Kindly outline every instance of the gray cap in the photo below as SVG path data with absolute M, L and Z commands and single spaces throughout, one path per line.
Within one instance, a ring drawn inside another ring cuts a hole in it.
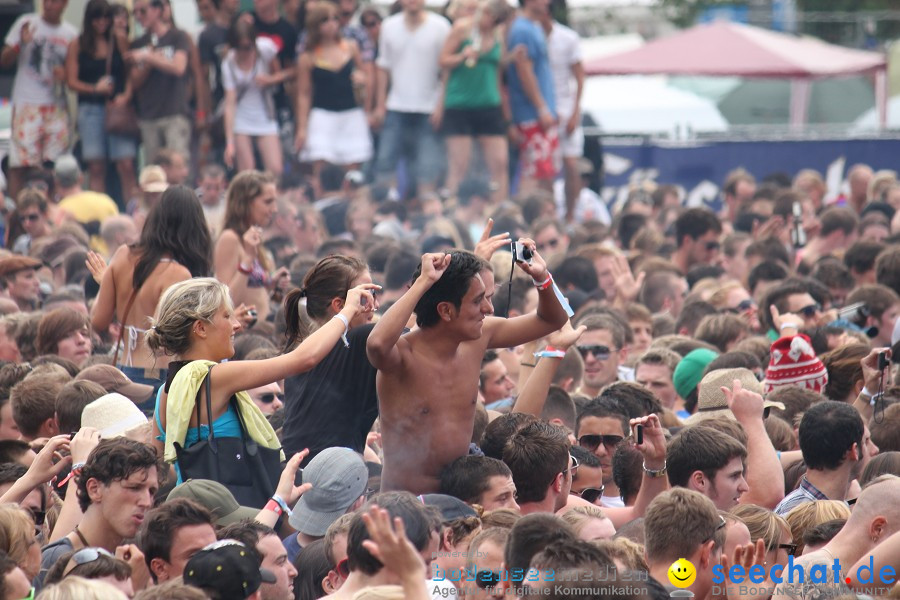
M 310 483 L 314 487 L 301 496 L 294 508 L 288 523 L 296 530 L 310 536 L 323 536 L 330 525 L 341 516 L 364 494 L 368 481 L 368 470 L 360 454 L 348 448 L 333 447 L 324 450 L 313 458 L 303 472 L 303 483 Z
M 54 175 L 61 187 L 71 187 L 77 184 L 82 174 L 80 167 L 74 156 L 70 154 L 59 156 L 54 164 Z

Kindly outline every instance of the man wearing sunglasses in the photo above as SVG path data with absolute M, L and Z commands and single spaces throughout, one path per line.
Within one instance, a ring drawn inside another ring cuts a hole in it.
M 547 335 L 561 328 L 569 318 L 556 295 L 548 269 L 531 240 L 524 239 L 520 242 L 534 252 L 530 262 L 518 261 L 518 266 L 532 278 L 538 290 L 539 300 L 536 312 L 509 319 L 495 318 L 491 301 L 495 288 L 493 273 L 488 262 L 471 253 L 459 251 L 448 254 L 425 254 L 412 286 L 385 314 L 374 327 L 367 341 L 367 356 L 378 371 L 376 383 L 380 404 L 385 462 L 382 477 L 382 490 L 404 489 L 418 493 L 432 493 L 438 491 L 440 470 L 458 457 L 468 454 L 474 420 L 481 360 L 487 348 L 510 348 Z M 404 329 L 414 311 L 419 328 L 404 335 Z
M 580 393 L 592 398 L 596 397 L 602 388 L 619 379 L 619 367 L 627 358 L 625 326 L 610 315 L 591 315 L 577 324 L 586 328 L 575 346 L 584 361 L 584 371 Z
M 569 449 L 573 457 L 578 461 L 579 465 L 572 482 L 570 493 L 592 504 L 600 505 L 600 498 L 604 492 L 603 473 L 599 459 L 587 449 L 580 446 L 574 446 Z
M 722 232 L 722 226 L 718 218 L 713 212 L 703 208 L 693 208 L 684 212 L 675 222 L 675 233 L 678 247 L 672 256 L 672 261 L 682 273 L 687 274 L 690 269 L 697 265 L 709 265 L 716 264 L 720 257 L 720 245 L 719 238 Z
M 623 507 L 624 503 L 612 476 L 613 468 L 612 462 L 617 446 L 624 442 L 629 428 L 628 417 L 616 402 L 608 398 L 595 398 L 583 409 L 576 424 L 576 436 L 579 446 L 596 456 L 600 463 L 603 476 L 602 483 L 605 487 L 605 495 L 601 497 L 601 505 L 609 507 Z
M 270 415 L 276 412 L 284 406 L 284 394 L 277 382 L 257 388 L 252 389 L 248 392 L 254 402 L 260 409 L 264 415 Z
M 781 333 L 773 330 L 775 326 L 770 307 L 775 306 L 782 317 L 787 313 L 795 315 L 803 319 L 803 328 L 814 328 L 825 325 L 837 317 L 836 311 L 823 312 L 823 306 L 810 293 L 811 283 L 801 280 L 794 279 L 783 282 L 770 290 L 758 313 L 764 328 L 772 329 L 770 336 Z

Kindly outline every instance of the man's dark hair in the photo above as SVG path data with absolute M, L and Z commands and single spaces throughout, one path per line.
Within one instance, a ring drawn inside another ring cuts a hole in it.
M 676 334 L 681 334 L 682 329 L 686 330 L 686 335 L 692 335 L 702 319 L 708 315 L 717 314 L 718 310 L 710 303 L 702 300 L 697 300 L 685 304 L 674 324 L 674 330 Z
M 795 386 L 779 386 L 766 395 L 767 400 L 774 402 L 779 402 L 785 405 L 785 411 L 773 406 L 771 409 L 771 414 L 781 418 L 793 425 L 797 416 L 805 412 L 810 406 L 823 400 L 823 396 L 816 392 Z
M 524 313 L 527 292 L 534 287 L 532 281 L 527 278 L 514 278 L 511 283 L 508 282 L 504 284 L 504 288 L 494 296 L 493 301 L 495 314 L 499 316 L 507 317 L 510 310 L 516 310 L 520 315 Z M 505 289 L 505 285 L 509 285 L 509 289 Z
M 632 501 L 637 495 L 641 486 L 643 475 L 643 456 L 632 444 L 620 444 L 615 451 L 612 462 L 612 480 L 618 488 L 620 497 L 627 502 Z
M 837 259 L 833 257 L 827 257 L 817 262 L 809 276 L 829 288 L 851 290 L 856 284 L 854 279 L 849 269 Z
M 359 571 L 366 575 L 374 575 L 385 566 L 367 550 L 363 546 L 362 542 L 370 538 L 368 532 L 361 515 L 368 512 L 373 504 L 388 512 L 392 520 L 398 517 L 402 519 L 408 539 L 419 552 L 425 549 L 431 538 L 432 529 L 430 519 L 424 504 L 409 492 L 383 492 L 372 497 L 353 518 L 350 525 L 347 542 L 348 566 L 350 571 Z
M 26 442 L 22 440 L 0 440 L 0 464 L 11 463 L 18 463 L 19 459 L 31 449 L 31 446 Z
M 608 398 L 621 407 L 629 418 L 638 418 L 662 412 L 662 408 L 656 396 L 648 389 L 634 382 L 617 381 L 606 386 L 601 392 L 597 399 Z
M 257 546 L 262 538 L 272 535 L 278 536 L 277 531 L 266 525 L 253 520 L 246 519 L 236 523 L 232 524 L 220 529 L 217 533 L 218 540 L 229 539 L 233 539 L 243 543 L 257 560 L 262 563 L 264 558 L 257 548 Z
M 563 291 L 573 287 L 588 293 L 592 292 L 597 289 L 599 285 L 596 270 L 591 260 L 587 258 L 578 256 L 568 256 L 558 265 L 554 271 L 554 280 Z
M 835 470 L 841 465 L 847 452 L 856 444 L 858 452 L 861 458 L 864 429 L 863 422 L 857 410 L 847 403 L 834 401 L 823 401 L 808 408 L 801 419 L 798 438 L 803 458 L 808 468 L 820 470 Z
M 862 302 L 866 307 L 872 317 L 879 319 L 883 316 L 884 312 L 900 302 L 900 298 L 893 290 L 886 286 L 879 284 L 861 285 L 854 290 L 846 297 L 846 305 Z
M 718 369 L 746 368 L 751 371 L 757 372 L 762 369 L 762 365 L 756 356 L 747 352 L 741 351 L 730 351 L 716 357 L 708 364 L 704 370 L 704 375 Z
M 586 417 L 611 418 L 620 419 L 622 426 L 622 430 L 625 436 L 629 435 L 630 426 L 628 415 L 624 407 L 611 398 L 607 397 L 598 397 L 590 401 L 579 414 L 577 419 L 576 428 L 576 435 L 581 434 L 581 423 Z
M 123 480 L 138 472 L 153 469 L 157 470 L 158 477 L 162 479 L 164 471 L 154 449 L 146 444 L 125 438 L 116 438 L 101 441 L 90 454 L 77 481 L 77 488 L 76 492 L 81 510 L 85 512 L 92 503 L 87 490 L 87 483 L 90 479 L 94 479 L 104 485 Z
M 6 462 L 4 463 L 0 463 L 0 485 L 14 483 L 27 473 L 27 468 L 22 464 L 15 462 Z
M 351 254 L 357 251 L 357 244 L 351 240 L 343 238 L 332 237 L 326 240 L 320 245 L 316 251 L 316 258 L 324 258 L 333 255 L 346 255 Z
M 761 262 L 752 268 L 748 275 L 748 290 L 751 294 L 755 294 L 756 286 L 763 281 L 781 281 L 787 278 L 789 274 L 786 267 L 778 262 Z
M 632 243 L 637 234 L 643 230 L 647 225 L 649 219 L 645 214 L 631 213 L 620 213 L 614 223 L 616 237 L 619 241 L 622 248 L 629 249 L 632 247 Z
M 773 329 L 774 325 L 771 315 L 771 306 L 776 306 L 781 313 L 787 312 L 788 307 L 787 300 L 791 295 L 808 294 L 814 296 L 811 284 L 811 280 L 805 280 L 797 278 L 791 278 L 784 281 L 771 289 L 767 292 L 760 305 L 758 313 L 761 324 L 767 329 Z
M 639 299 L 640 303 L 647 307 L 651 313 L 659 313 L 663 308 L 665 301 L 673 299 L 676 292 L 675 281 L 682 276 L 668 271 L 658 271 L 647 276 L 641 289 L 639 295 Z
M 548 488 L 559 474 L 567 469 L 570 461 L 568 436 L 565 430 L 560 427 L 541 421 L 533 421 L 510 438 L 503 450 L 503 460 L 510 468 L 517 491 L 519 503 L 530 503 L 543 501 L 547 495 Z
M 535 513 L 524 516 L 518 520 L 511 530 L 504 552 L 504 561 L 512 581 L 517 576 L 516 569 L 521 570 L 519 576 L 521 582 L 530 565 L 532 558 L 548 546 L 556 542 L 569 543 L 576 541 L 576 537 L 569 525 L 559 517 L 549 513 Z
M 419 327 L 424 329 L 435 325 L 441 320 L 437 308 L 440 303 L 449 302 L 459 309 L 463 298 L 468 291 L 472 280 L 484 270 L 490 268 L 489 264 L 474 254 L 464 251 L 455 251 L 450 253 L 451 258 L 450 263 L 441 277 L 429 288 L 415 306 L 416 320 Z M 421 263 L 413 275 L 413 280 L 417 279 L 421 273 Z
M 819 217 L 821 224 L 820 237 L 824 237 L 829 235 L 835 231 L 840 231 L 846 235 L 853 233 L 856 229 L 859 223 L 859 219 L 855 212 L 848 208 L 839 206 L 833 206 L 824 210 Z
M 738 457 L 745 462 L 747 455 L 747 449 L 730 436 L 710 427 L 693 426 L 685 428 L 668 443 L 667 452 L 667 464 L 669 480 L 672 486 L 687 487 L 692 473 L 700 470 L 708 480 L 714 480 L 716 473 L 727 465 L 733 458 Z
M 844 526 L 847 520 L 845 519 L 833 519 L 811 527 L 804 531 L 802 538 L 803 546 L 820 546 L 826 544 L 831 541 Z
M 772 263 L 778 262 L 787 267 L 791 262 L 788 252 L 784 245 L 778 238 L 772 237 L 767 237 L 752 242 L 745 250 L 745 258 L 758 257 L 762 258 L 763 262 Z
M 874 268 L 878 256 L 887 246 L 883 243 L 878 241 L 862 239 L 853 244 L 845 251 L 843 260 L 845 264 L 852 273 L 859 274 L 863 274 Z
M 693 289 L 696 284 L 700 281 L 707 278 L 718 279 L 726 272 L 721 265 L 713 264 L 698 264 L 689 268 L 686 278 L 689 289 Z
M 386 262 L 384 272 L 384 281 L 385 289 L 392 290 L 399 290 L 411 282 L 416 268 L 421 262 L 421 257 L 412 252 L 404 249 L 400 249 L 391 253 Z
M 511 477 L 512 473 L 507 465 L 498 459 L 482 456 L 469 455 L 458 458 L 446 466 L 441 472 L 439 493 L 453 496 L 469 504 L 478 503 L 483 495 L 490 488 L 490 478 L 496 476 Z
M 57 375 L 47 374 L 41 374 L 29 377 L 16 384 L 10 392 L 10 400 L 13 418 L 16 424 L 23 435 L 30 438 L 36 438 L 46 420 L 54 418 L 55 412 L 55 403 L 58 392 L 64 384 Z
M 481 448 L 486 456 L 500 460 L 502 460 L 504 447 L 507 441 L 518 431 L 533 421 L 538 420 L 533 415 L 526 413 L 508 413 L 500 416 L 489 423 L 485 429 L 482 439 Z
M 683 240 L 687 236 L 695 240 L 701 237 L 710 231 L 721 234 L 722 226 L 717 216 L 710 210 L 703 208 L 693 208 L 687 210 L 679 216 L 675 222 L 676 243 L 679 248 L 683 245 Z
M 567 427 L 574 430 L 576 418 L 576 410 L 575 405 L 569 394 L 559 386 L 551 385 L 548 390 L 546 400 L 541 415 L 541 419 L 549 422 L 554 419 L 558 419 Z
M 529 587 L 525 595 L 531 597 L 535 596 L 543 600 L 568 600 L 575 597 L 587 600 L 606 600 L 609 596 L 602 592 L 596 581 L 618 582 L 631 581 L 632 579 L 619 572 L 613 559 L 607 551 L 590 542 L 577 539 L 572 541 L 557 541 L 547 546 L 533 557 L 530 564 L 532 568 L 551 575 L 557 581 L 565 581 L 565 585 L 546 585 L 542 583 L 536 583 L 534 588 Z M 642 596 L 625 594 L 624 598 L 631 600 Z
M 81 417 L 85 407 L 89 404 L 107 393 L 103 387 L 92 381 L 80 380 L 67 383 L 60 389 L 56 397 L 55 410 L 56 417 L 60 432 L 66 433 L 77 432 L 81 427 Z
M 875 262 L 876 278 L 877 283 L 885 285 L 900 294 L 900 246 L 893 245 L 888 247 L 879 254 Z
M 166 502 L 150 512 L 139 537 L 141 550 L 154 581 L 156 581 L 156 575 L 150 567 L 152 561 L 155 557 L 170 562 L 173 539 L 178 529 L 183 527 L 207 524 L 214 527 L 213 516 L 206 508 L 195 502 L 186 498 L 177 498 Z

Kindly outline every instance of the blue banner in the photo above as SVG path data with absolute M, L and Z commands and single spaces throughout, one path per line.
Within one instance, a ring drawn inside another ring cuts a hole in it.
M 601 195 L 609 206 L 613 206 L 624 201 L 630 185 L 646 181 L 678 185 L 684 188 L 687 206 L 708 206 L 717 210 L 721 203 L 720 188 L 727 174 L 735 168 L 743 167 L 759 180 L 773 173 L 784 173 L 792 177 L 802 169 L 814 169 L 823 175 L 829 188 L 827 198 L 836 196 L 849 168 L 858 163 L 866 164 L 875 169 L 900 170 L 900 139 L 788 141 L 748 141 L 697 143 L 671 143 L 651 142 L 635 145 L 616 144 L 615 138 L 605 138 L 604 144 L 605 185 Z

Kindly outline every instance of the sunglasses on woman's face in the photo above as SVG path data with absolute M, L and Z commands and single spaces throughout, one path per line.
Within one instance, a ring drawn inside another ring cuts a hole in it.
M 276 398 L 283 403 L 284 399 L 284 394 L 280 393 L 265 393 L 259 396 L 259 401 L 265 404 L 270 404 L 274 402 Z

